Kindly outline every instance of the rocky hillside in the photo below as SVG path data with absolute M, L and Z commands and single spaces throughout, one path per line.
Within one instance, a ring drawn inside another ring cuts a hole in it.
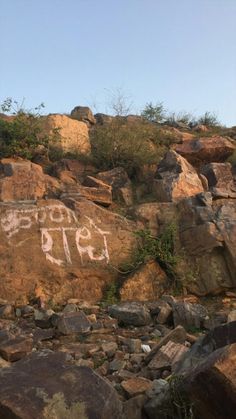
M 43 117 L 25 115 L 0 116 L 0 314 L 0 345 L 2 385 L 0 391 L 0 416 L 4 418 L 124 418 L 135 419 L 174 418 L 233 418 L 235 403 L 235 375 L 228 365 L 234 365 L 235 354 L 236 264 L 236 172 L 234 164 L 236 129 L 199 125 L 192 127 L 182 124 L 174 126 L 151 123 L 138 116 L 116 117 L 100 114 L 94 116 L 88 107 L 76 107 L 69 115 L 51 115 Z M 20 395 L 15 379 L 16 375 L 25 386 Z M 227 399 L 227 412 L 222 410 L 221 400 Z M 208 400 L 201 388 L 203 380 L 208 392 Z M 211 379 L 216 384 L 212 392 Z

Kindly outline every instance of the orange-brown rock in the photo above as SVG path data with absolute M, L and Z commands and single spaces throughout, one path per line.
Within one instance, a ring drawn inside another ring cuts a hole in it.
M 64 115 L 57 114 L 53 114 L 43 118 L 43 125 L 45 133 L 49 133 L 52 134 L 54 129 L 59 129 L 58 133 L 59 141 L 54 145 L 61 147 L 63 151 L 67 152 L 71 151 L 75 151 L 84 154 L 89 154 L 91 149 L 89 140 L 88 129 L 86 123 L 72 119 Z
M 21 159 L 2 159 L 0 163 L 0 201 L 6 202 L 17 201 L 33 201 L 39 199 L 43 197 L 46 191 L 46 187 L 45 178 L 41 167 L 29 161 Z
M 186 276 L 186 286 L 189 291 L 198 295 L 216 294 L 236 286 L 235 278 L 236 266 L 236 203 L 235 199 L 220 199 L 213 202 L 211 192 L 203 193 L 193 198 L 184 199 L 178 206 L 179 210 L 179 233 L 181 245 L 184 249 L 185 260 L 187 260 L 187 265 L 183 268 L 181 276 Z
M 113 386 L 87 367 L 79 367 L 68 362 L 68 356 L 61 352 L 54 352 L 44 351 L 34 353 L 23 359 L 15 363 L 9 368 L 1 368 L 0 373 L 1 386 L 0 389 L 0 410 L 1 418 L 13 418 L 24 419 L 35 418 L 39 419 L 54 418 L 73 418 L 84 419 L 88 418 L 105 419 L 123 419 L 122 404 Z
M 161 202 L 163 203 L 155 202 L 150 203 L 145 203 L 138 205 L 134 208 L 134 216 L 137 222 L 138 229 L 148 229 L 154 236 L 160 234 L 165 226 L 177 221 L 178 211 L 176 203 L 166 202 Z
M 60 178 L 60 174 L 65 171 L 70 173 L 73 178 L 80 182 L 83 182 L 85 178 L 89 175 L 93 175 L 95 174 L 97 170 L 94 166 L 90 164 L 84 163 L 75 159 L 62 159 L 54 164 L 52 169 L 53 175 L 59 178 Z
M 101 205 L 106 206 L 107 206 L 111 205 L 112 201 L 112 197 L 111 188 L 109 185 L 101 184 L 97 187 L 88 187 L 76 184 L 66 184 L 63 193 L 61 196 L 62 200 L 64 198 L 72 198 L 76 200 L 81 198 L 82 197 L 89 200 Z
M 236 195 L 236 186 L 233 178 L 232 167 L 230 163 L 209 163 L 201 168 L 201 172 L 207 179 L 209 187 L 214 193 L 215 189 L 222 191 L 222 193 L 231 195 L 232 193 Z
M 236 401 L 236 344 L 234 343 L 223 348 L 216 350 L 194 369 L 189 374 L 184 380 L 184 389 L 193 405 L 197 416 L 206 419 L 212 418 L 217 419 L 227 418 L 232 419 L 235 417 Z
M 121 382 L 121 386 L 124 390 L 128 397 L 133 397 L 144 393 L 151 388 L 152 384 L 152 381 L 142 377 L 136 377 L 132 378 L 128 379 L 130 380 L 123 381 Z
M 153 189 L 158 201 L 165 202 L 174 201 L 178 201 L 188 196 L 193 196 L 203 191 L 203 187 L 198 175 L 196 171 L 188 162 L 188 161 L 171 149 L 161 161 L 158 166 L 154 182 Z
M 178 144 L 174 146 L 175 151 L 180 154 L 185 158 L 192 164 L 197 165 L 205 163 L 216 162 L 223 162 L 233 153 L 236 148 L 234 144 L 230 139 L 226 137 L 216 136 L 210 137 L 202 137 L 195 139 L 185 141 L 181 144 Z
M 135 224 L 86 200 L 67 200 L 69 208 L 60 201 L 56 200 L 41 200 L 34 204 L 27 203 L 21 204 L 0 204 L 0 295 L 10 301 L 14 301 L 20 295 L 28 298 L 34 294 L 36 285 L 41 286 L 46 298 L 53 298 L 57 301 L 64 301 L 71 297 L 83 299 L 90 301 L 102 299 L 104 286 L 117 277 L 117 272 L 112 267 L 129 261 L 136 245 L 136 239 L 133 232 L 136 228 Z
M 73 119 L 87 123 L 89 125 L 94 125 L 96 122 L 96 120 L 90 108 L 85 106 L 76 106 L 71 112 L 71 116 Z
M 125 282 L 120 290 L 120 296 L 122 301 L 150 301 L 158 299 L 164 292 L 168 285 L 168 281 L 167 277 L 165 273 L 155 261 L 150 261 L 129 277 Z
M 111 186 L 112 190 L 112 194 L 113 198 L 123 203 L 128 206 L 133 204 L 133 196 L 132 185 L 127 173 L 122 167 L 118 167 L 111 170 L 103 172 L 97 173 L 96 177 L 107 184 Z

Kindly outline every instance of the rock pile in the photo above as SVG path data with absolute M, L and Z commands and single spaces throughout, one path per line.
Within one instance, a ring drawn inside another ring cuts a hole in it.
M 217 413 L 215 417 L 220 418 L 216 403 L 212 402 L 204 411 L 204 394 L 201 390 L 202 373 L 208 378 L 204 381 L 208 386 L 216 364 L 221 374 L 217 380 L 217 390 L 233 408 L 235 401 L 231 396 L 230 385 L 236 387 L 231 374 L 231 385 L 227 384 L 230 374 L 227 364 L 234 362 L 236 322 L 226 323 L 214 328 L 207 333 L 207 322 L 210 313 L 202 305 L 166 296 L 160 300 L 151 303 L 126 302 L 110 306 L 93 305 L 73 299 L 54 310 L 47 308 L 40 299 L 23 306 L 13 306 L 2 301 L 0 309 L 0 376 L 1 380 L 0 397 L 0 410 L 2 417 L 18 417 L 22 419 L 34 417 L 47 418 L 94 418 L 113 417 L 119 419 L 156 418 L 157 412 L 167 408 L 170 416 L 175 401 L 170 390 L 170 377 L 181 377 L 178 386 L 184 386 L 184 390 L 188 397 L 187 407 L 192 406 L 201 413 L 202 418 L 208 418 L 205 412 Z M 223 353 L 225 360 L 223 364 L 218 362 Z M 230 301 L 236 305 L 236 297 Z M 189 332 L 195 331 L 195 336 Z M 182 392 L 182 387 L 177 390 Z

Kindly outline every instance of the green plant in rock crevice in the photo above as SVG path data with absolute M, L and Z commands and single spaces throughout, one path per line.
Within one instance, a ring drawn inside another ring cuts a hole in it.
M 132 260 L 129 264 L 124 265 L 121 267 L 119 272 L 124 275 L 131 273 L 138 269 L 142 264 L 144 264 L 150 260 L 156 260 L 160 265 L 167 275 L 173 282 L 174 282 L 175 286 L 178 281 L 178 276 L 176 270 L 176 266 L 179 258 L 175 251 L 175 244 L 177 231 L 177 227 L 175 223 L 172 223 L 167 226 L 162 233 L 157 237 L 153 236 L 148 229 L 139 230 L 134 233 L 138 239 L 138 246 L 133 255 Z

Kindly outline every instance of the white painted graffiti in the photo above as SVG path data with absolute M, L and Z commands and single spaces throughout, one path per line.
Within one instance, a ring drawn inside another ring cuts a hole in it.
M 12 209 L 7 211 L 5 215 L 1 219 L 1 226 L 10 242 L 21 230 L 29 229 L 35 224 L 39 224 L 41 235 L 41 248 L 47 260 L 62 267 L 65 263 L 72 264 L 72 259 L 68 235 L 73 235 L 76 246 L 82 265 L 86 254 L 91 261 L 104 261 L 109 262 L 109 255 L 107 241 L 107 236 L 111 232 L 100 229 L 90 217 L 85 217 L 87 226 L 81 226 L 78 221 L 74 212 L 63 205 L 52 205 L 36 208 Z M 54 248 L 53 234 L 59 234 L 62 242 L 62 248 L 64 255 L 64 259 L 56 257 L 52 255 Z M 97 255 L 97 249 L 91 244 L 93 240 L 93 234 L 100 235 L 102 242 L 102 247 Z M 48 227 L 45 225 L 48 221 L 51 224 L 55 223 L 55 225 Z

